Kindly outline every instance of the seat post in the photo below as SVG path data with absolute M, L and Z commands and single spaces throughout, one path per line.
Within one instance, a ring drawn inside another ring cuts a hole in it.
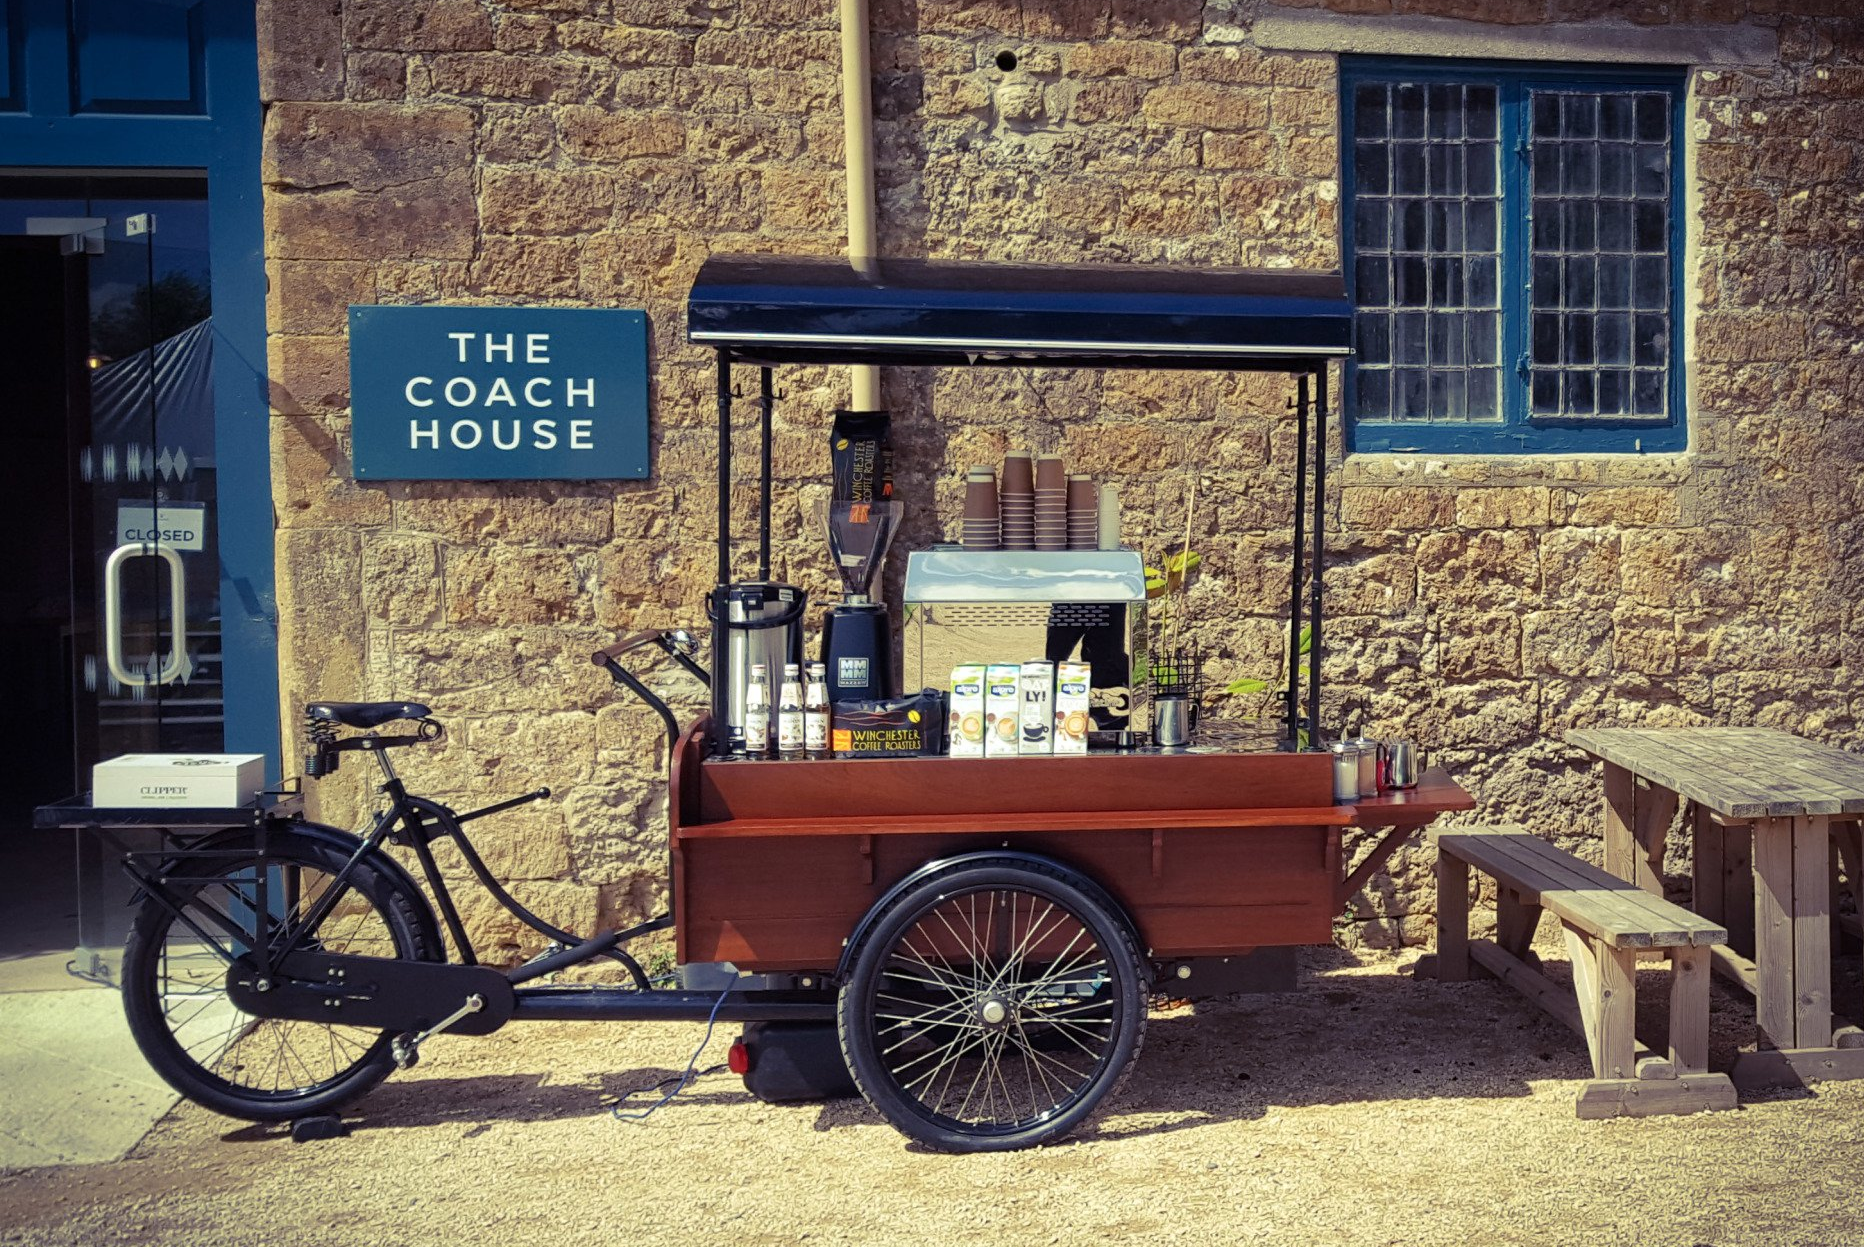
M 398 780 L 398 776 L 390 761 L 388 748 L 378 747 L 370 750 L 374 755 L 385 778 L 391 784 Z M 366 735 L 371 739 L 376 739 L 379 734 L 371 732 Z

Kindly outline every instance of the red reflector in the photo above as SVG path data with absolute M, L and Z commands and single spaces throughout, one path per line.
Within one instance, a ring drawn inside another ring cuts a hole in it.
M 728 1051 L 727 1064 L 730 1071 L 735 1074 L 742 1076 L 749 1072 L 751 1065 L 751 1054 L 741 1039 L 733 1042 Z

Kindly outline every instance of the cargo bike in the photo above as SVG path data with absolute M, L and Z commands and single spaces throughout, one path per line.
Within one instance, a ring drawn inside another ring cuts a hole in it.
M 378 770 L 382 808 L 355 834 L 306 820 L 295 797 L 236 812 L 46 810 L 56 826 L 161 826 L 164 847 L 122 854 L 141 891 L 121 974 L 129 1025 L 152 1066 L 189 1100 L 258 1122 L 314 1119 L 357 1099 L 440 1034 L 479 1035 L 522 1020 L 671 1020 L 745 1023 L 733 1067 L 772 1097 L 851 1082 L 890 1123 L 921 1145 L 952 1152 L 1007 1150 L 1064 1138 L 1100 1110 L 1138 1057 L 1155 987 L 1186 997 L 1292 984 L 1292 947 L 1330 942 L 1333 917 L 1408 836 L 1441 813 L 1473 804 L 1440 770 L 1411 790 L 1337 803 L 1318 711 L 1328 361 L 1345 353 L 1350 320 L 1337 275 L 961 265 L 886 265 L 862 277 L 838 261 L 713 259 L 700 273 L 689 307 L 689 338 L 717 350 L 719 583 L 710 610 L 723 621 L 731 572 L 732 366 L 757 365 L 761 384 L 760 572 L 769 577 L 772 367 L 795 363 L 1272 369 L 1296 378 L 1296 465 L 1284 747 L 1262 752 L 1135 747 L 1080 756 L 749 761 L 733 756 L 722 723 L 728 624 L 712 628 L 710 672 L 686 632 L 650 629 L 594 652 L 593 662 L 657 713 L 669 737 L 668 912 L 638 926 L 584 937 L 539 918 L 503 888 L 473 846 L 467 824 L 549 794 L 545 789 L 464 814 L 411 791 L 392 758 L 442 734 L 427 707 L 408 701 L 308 705 L 306 773 L 314 781 L 359 752 Z M 481 964 L 434 850 L 449 841 L 478 885 L 550 942 L 543 953 L 509 970 Z M 712 690 L 712 713 L 685 725 L 628 664 L 643 653 L 673 662 Z M 669 928 L 675 940 L 679 986 L 651 978 L 628 944 Z M 557 972 L 604 958 L 620 965 L 625 983 L 546 983 Z M 1383 832 L 1350 869 L 1342 846 L 1349 828 Z M 1315 662 L 1304 673 L 1296 653 L 1306 598 Z M 387 850 L 412 856 L 421 881 Z

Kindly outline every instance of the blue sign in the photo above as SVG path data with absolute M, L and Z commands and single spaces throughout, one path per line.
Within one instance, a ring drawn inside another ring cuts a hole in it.
M 354 476 L 362 480 L 643 479 L 649 475 L 647 315 L 640 310 L 437 306 L 353 306 L 348 310 Z

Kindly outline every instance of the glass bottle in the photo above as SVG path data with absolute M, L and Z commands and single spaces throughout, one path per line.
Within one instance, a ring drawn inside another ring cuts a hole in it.
M 811 760 L 830 757 L 829 738 L 830 717 L 825 664 L 811 661 L 807 666 L 807 677 L 803 700 L 805 753 Z
M 777 720 L 777 751 L 780 758 L 790 759 L 803 757 L 804 748 L 804 717 L 799 663 L 786 663 L 778 699 Z
M 744 734 L 745 754 L 754 759 L 767 757 L 770 749 L 771 707 L 767 664 L 757 663 L 752 665 L 750 679 L 746 689 L 744 708 Z

